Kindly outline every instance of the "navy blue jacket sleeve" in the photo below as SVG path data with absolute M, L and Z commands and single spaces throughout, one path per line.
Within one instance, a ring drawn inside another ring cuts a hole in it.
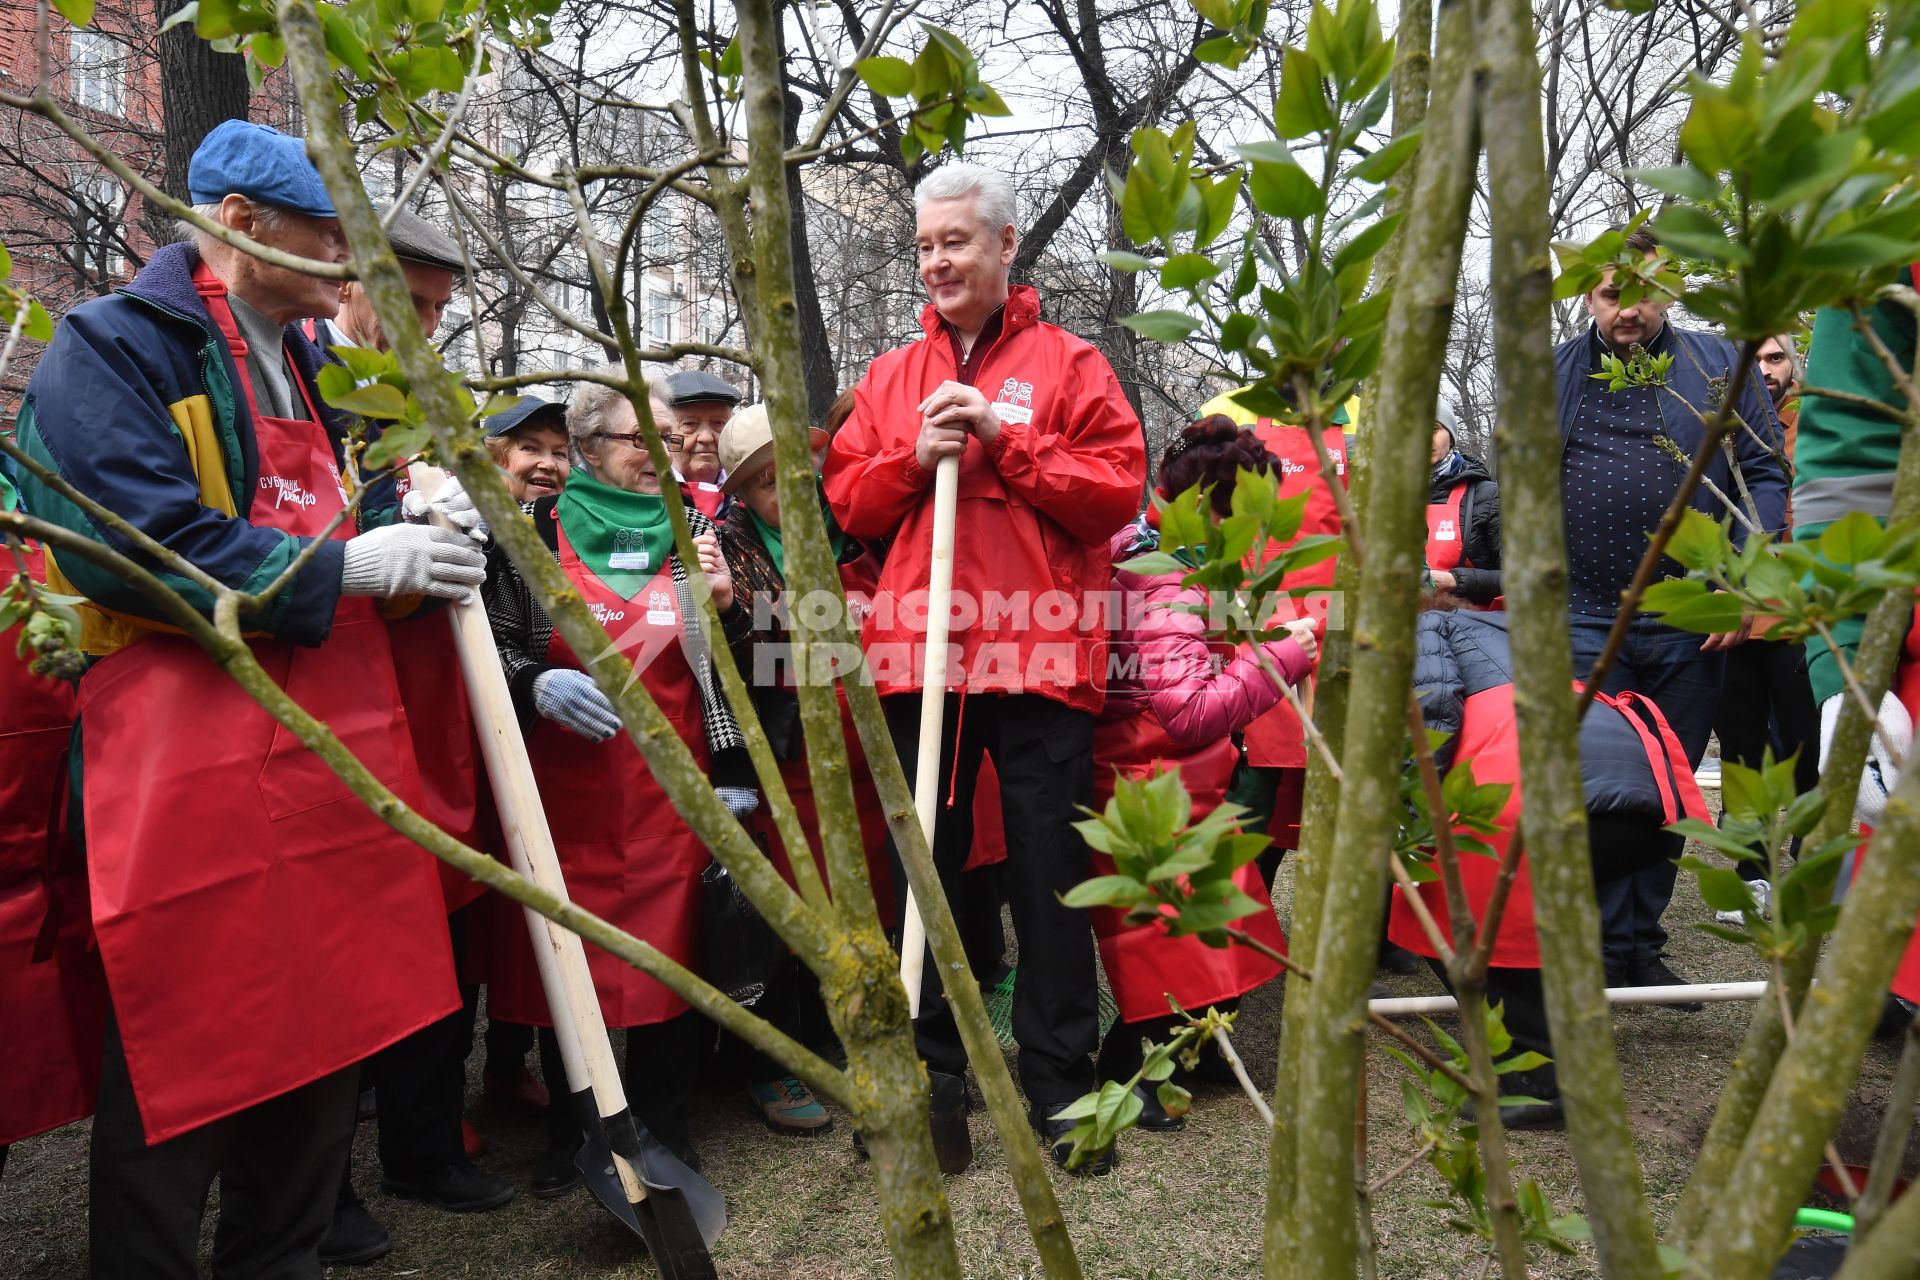
M 199 352 L 175 353 L 182 333 L 165 331 L 131 312 L 136 303 L 111 298 L 70 313 L 34 373 L 22 417 L 22 446 L 58 471 L 73 487 L 224 584 L 242 591 L 258 591 L 279 575 L 310 541 L 202 505 L 197 471 L 172 416 L 166 388 L 188 385 L 162 362 L 180 353 L 190 365 Z M 327 639 L 340 591 L 344 545 L 336 540 L 323 547 L 261 615 L 246 618 L 247 630 L 314 646 Z M 26 501 L 37 514 L 122 552 L 156 572 L 196 608 L 211 615 L 212 597 L 190 580 L 163 570 L 130 541 L 27 476 Z M 111 575 L 64 556 L 60 567 L 93 601 L 119 614 L 159 621 L 163 616 L 143 594 Z

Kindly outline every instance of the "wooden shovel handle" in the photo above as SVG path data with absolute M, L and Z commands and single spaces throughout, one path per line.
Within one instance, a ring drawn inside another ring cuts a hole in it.
M 566 886 L 487 615 L 477 598 L 452 604 L 448 612 L 472 710 L 475 728 L 514 869 L 565 901 Z M 580 937 L 529 909 L 526 914 L 571 1091 L 590 1086 L 601 1117 L 613 1116 L 627 1108 L 623 1090 Z M 416 462 L 408 470 L 411 487 L 426 495 L 436 494 L 447 477 L 441 470 Z M 644 1198 L 644 1189 L 625 1161 L 615 1159 L 631 1201 Z M 437 512 L 430 518 L 439 527 L 454 527 Z

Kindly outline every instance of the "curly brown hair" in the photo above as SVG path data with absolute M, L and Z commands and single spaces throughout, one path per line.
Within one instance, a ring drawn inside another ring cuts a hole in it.
M 1163 496 L 1173 497 L 1198 483 L 1211 488 L 1211 499 L 1216 513 L 1223 517 L 1231 513 L 1231 499 L 1238 471 L 1243 468 L 1266 474 L 1278 464 L 1251 429 L 1244 428 L 1227 415 L 1213 414 L 1185 426 L 1164 452 L 1159 463 L 1157 488 Z

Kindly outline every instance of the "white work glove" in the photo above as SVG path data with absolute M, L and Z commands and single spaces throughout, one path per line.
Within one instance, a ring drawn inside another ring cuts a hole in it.
M 486 576 L 485 555 L 466 535 L 450 530 L 404 524 L 382 527 L 357 536 L 346 542 L 341 588 L 343 595 L 383 597 L 422 594 L 467 601 Z
M 1878 715 L 1880 731 L 1872 733 L 1855 808 L 1855 820 L 1868 825 L 1877 825 L 1882 821 L 1888 795 L 1897 784 L 1900 768 L 1895 762 L 1894 753 L 1903 761 L 1910 756 L 1914 729 L 1912 717 L 1899 699 L 1890 692 L 1883 696 Z M 1846 692 L 1830 696 L 1821 706 L 1819 767 L 1824 771 Z
M 592 741 L 599 742 L 613 737 L 622 727 L 618 714 L 610 701 L 585 672 L 571 669 L 557 669 L 541 673 L 533 682 L 532 691 L 536 709 L 540 715 Z
M 433 512 L 445 516 L 454 526 L 477 542 L 484 542 L 490 534 L 487 525 L 457 477 L 449 475 L 431 502 L 417 489 L 410 490 L 401 501 L 402 516 L 410 524 L 427 524 Z
M 749 787 L 727 786 L 718 786 L 716 793 L 736 819 L 743 819 L 749 816 L 759 807 L 760 799 L 758 791 Z

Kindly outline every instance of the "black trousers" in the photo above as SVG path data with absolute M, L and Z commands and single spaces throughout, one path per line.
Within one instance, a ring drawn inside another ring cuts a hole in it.
M 1725 678 L 1714 727 L 1723 758 L 1758 770 L 1767 747 L 1772 746 L 1777 760 L 1798 752 L 1795 773 L 1796 789 L 1803 792 L 1818 784 L 1819 715 L 1810 686 L 1804 644 L 1751 639 L 1726 652 Z M 1735 868 L 1746 880 L 1765 878 L 1764 862 L 1741 862 Z
M 686 1107 L 702 1070 L 713 1025 L 697 1012 L 690 1010 L 664 1022 L 627 1029 L 622 1081 L 628 1104 L 637 1120 L 670 1148 L 680 1152 L 691 1145 Z M 554 1102 L 547 1112 L 550 1142 L 556 1146 L 577 1145 L 581 1138 L 555 1034 L 550 1028 L 540 1028 L 537 1034 L 544 1078 Z
M 797 957 L 789 957 L 771 978 L 752 1011 L 780 1031 L 813 1049 L 830 1048 L 836 1042 L 815 977 Z M 719 1030 L 714 1064 L 720 1076 L 750 1084 L 781 1080 L 791 1074 L 788 1068 L 727 1030 Z
M 154 1146 L 147 1146 L 115 1021 L 108 1016 L 100 1096 L 92 1130 L 89 1177 L 91 1273 L 96 1280 L 196 1280 L 201 1222 L 213 1180 L 221 1180 L 221 1207 L 211 1267 L 215 1280 L 319 1280 L 318 1246 L 330 1224 L 354 1121 L 358 1072 L 348 1068 Z
M 960 873 L 971 846 L 973 795 L 982 755 L 992 756 L 999 779 L 1008 855 L 1002 871 L 1019 951 L 1019 976 L 1014 989 L 1013 1030 L 1020 1048 L 1019 1074 L 1030 1104 L 1045 1108 L 1069 1102 L 1092 1089 L 1099 1032 L 1095 944 L 1086 912 L 1065 907 L 1058 897 L 1090 876 L 1087 847 L 1071 824 L 1084 816 L 1075 807 L 1092 802 L 1092 716 L 1033 694 L 1003 694 L 948 698 L 939 774 L 945 790 L 936 821 L 933 855 L 944 891 L 957 916 L 966 909 Z M 958 1076 L 968 1063 L 953 1016 L 942 994 L 937 964 L 926 965 L 915 1037 L 929 1068 Z M 892 739 L 910 779 L 916 771 L 921 698 L 918 693 L 884 699 Z M 907 880 L 892 846 L 896 905 L 904 908 Z M 958 919 L 964 935 L 970 921 Z

